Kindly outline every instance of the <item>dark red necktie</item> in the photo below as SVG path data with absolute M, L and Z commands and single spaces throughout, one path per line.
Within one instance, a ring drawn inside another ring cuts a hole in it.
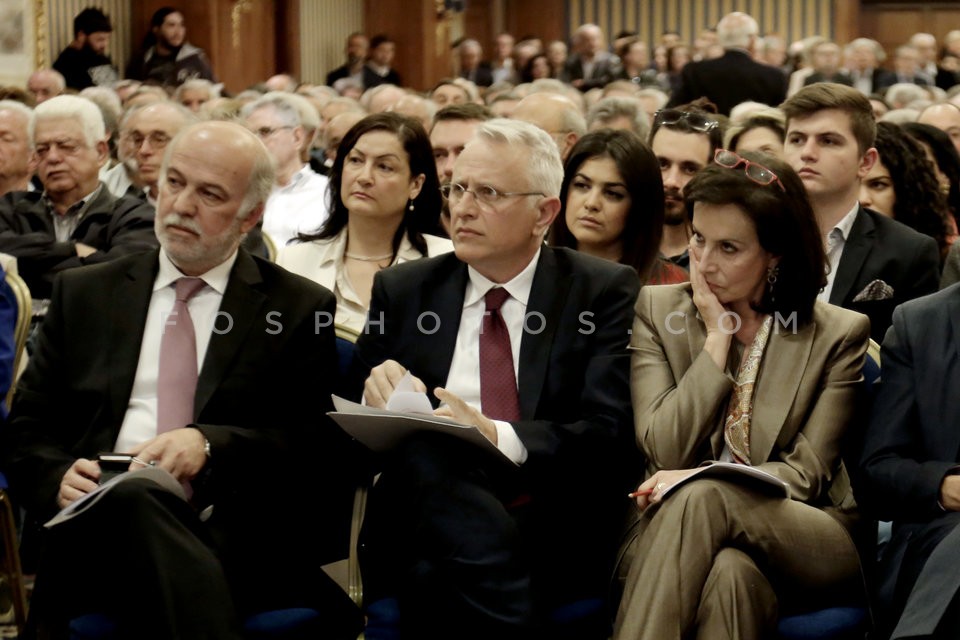
M 510 295 L 504 288 L 492 288 L 485 296 L 486 310 L 483 320 L 479 346 L 480 365 L 481 409 L 484 415 L 494 420 L 515 421 L 520 419 L 519 401 L 509 332 L 500 312 L 500 308 Z

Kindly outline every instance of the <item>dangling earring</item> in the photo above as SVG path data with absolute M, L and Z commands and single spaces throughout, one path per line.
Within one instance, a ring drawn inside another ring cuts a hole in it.
M 772 266 L 767 268 L 767 276 L 768 292 L 771 304 L 775 302 L 775 285 L 777 281 L 779 272 L 779 266 Z
M 414 205 L 413 200 L 408 200 L 408 211 L 413 212 L 415 208 Z

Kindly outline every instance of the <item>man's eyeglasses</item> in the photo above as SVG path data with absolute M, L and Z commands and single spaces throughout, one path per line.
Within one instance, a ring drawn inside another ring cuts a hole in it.
M 472 189 L 467 189 L 463 184 L 456 183 L 441 185 L 440 190 L 442 195 L 452 206 L 460 201 L 466 193 L 471 193 L 479 203 L 487 205 L 495 205 L 504 198 L 518 196 L 544 196 L 543 192 L 500 192 L 491 186 L 487 185 L 480 185 Z
M 784 186 L 776 174 L 768 168 L 760 164 L 752 162 L 742 157 L 735 152 L 723 149 L 717 149 L 714 156 L 715 163 L 723 167 L 731 169 L 735 169 L 741 165 L 744 165 L 744 171 L 747 177 L 754 182 L 764 186 L 769 185 L 775 182 L 779 186 L 782 191 L 786 191 Z
M 709 118 L 702 114 L 674 109 L 662 109 L 655 112 L 654 117 L 654 126 L 658 127 L 662 125 L 675 125 L 683 121 L 692 129 L 699 132 L 707 133 L 714 129 L 718 126 L 718 122 Z
M 140 148 L 145 140 L 149 140 L 151 146 L 155 149 L 162 149 L 171 141 L 172 136 L 160 131 L 153 131 L 146 135 L 136 131 L 128 133 L 124 136 L 127 142 L 131 143 L 136 149 Z
M 289 129 L 293 129 L 293 126 L 281 126 L 277 127 L 263 127 L 252 129 L 252 132 L 260 138 L 264 139 L 268 138 L 277 132 L 281 130 Z

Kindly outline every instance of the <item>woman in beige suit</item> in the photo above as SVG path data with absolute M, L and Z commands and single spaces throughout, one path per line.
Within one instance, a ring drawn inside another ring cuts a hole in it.
M 373 278 L 378 271 L 393 264 L 452 251 L 450 240 L 430 234 L 439 231 L 439 217 L 442 203 L 436 169 L 428 136 L 419 122 L 393 112 L 368 116 L 356 124 L 343 138 L 329 178 L 328 199 L 329 218 L 317 233 L 300 237 L 301 243 L 282 248 L 277 263 L 332 290 L 337 298 L 336 324 L 359 333 L 363 328 L 371 296 Z
M 634 496 L 642 514 L 628 532 L 621 569 L 627 572 L 614 638 L 669 640 L 685 638 L 746 639 L 767 637 L 780 611 L 818 604 L 806 595 L 861 591 L 858 556 L 849 532 L 857 517 L 840 453 L 844 435 L 860 417 L 861 369 L 868 343 L 869 320 L 861 315 L 815 300 L 825 281 L 825 256 L 820 234 L 799 176 L 785 164 L 769 156 L 719 150 L 714 163 L 696 175 L 684 191 L 692 218 L 691 284 L 643 288 L 637 303 L 632 339 L 632 394 L 637 442 L 647 460 L 646 478 Z M 786 482 L 789 498 L 753 483 L 699 477 L 663 494 L 708 459 L 752 465 Z

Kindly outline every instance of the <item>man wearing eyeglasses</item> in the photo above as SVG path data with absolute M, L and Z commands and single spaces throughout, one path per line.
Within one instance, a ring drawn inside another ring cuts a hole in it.
M 111 169 L 104 177 L 104 182 L 116 196 L 131 195 L 144 198 L 154 208 L 157 202 L 159 174 L 162 159 L 167 146 L 180 130 L 196 121 L 196 116 L 184 107 L 174 102 L 167 101 L 154 103 L 132 110 L 121 124 L 118 152 L 121 163 Z
M 686 270 L 689 266 L 689 223 L 682 190 L 695 174 L 709 164 L 716 149 L 721 146 L 722 134 L 719 124 L 705 111 L 693 104 L 676 109 L 665 109 L 657 111 L 654 117 L 650 138 L 650 145 L 660 164 L 664 190 L 665 215 L 660 254 Z
M 292 101 L 297 98 L 278 93 L 271 93 L 245 106 L 242 113 L 246 126 L 258 136 L 267 148 L 277 167 L 275 186 L 267 202 L 263 220 L 263 231 L 268 234 L 278 247 L 284 246 L 301 232 L 308 233 L 317 231 L 326 219 L 328 214 L 325 198 L 328 179 L 312 170 L 308 164 L 302 161 L 300 152 L 308 135 L 296 106 Z
M 116 198 L 99 181 L 99 171 L 108 154 L 104 123 L 99 110 L 91 101 L 74 96 L 57 96 L 40 105 L 34 110 L 35 122 L 32 140 L 39 177 L 44 187 L 42 192 L 13 192 L 0 199 L 0 251 L 17 257 L 19 272 L 26 282 L 34 299 L 49 299 L 54 276 L 62 270 L 105 261 L 158 246 L 153 227 L 153 208 L 133 198 Z
M 390 601 L 398 605 L 404 633 L 413 638 L 584 638 L 608 626 L 604 606 L 562 629 L 547 625 L 548 616 L 564 604 L 605 597 L 622 505 L 614 498 L 627 478 L 620 477 L 633 446 L 626 346 L 639 282 L 631 268 L 542 244 L 544 237 L 560 208 L 559 194 L 563 171 L 556 145 L 544 131 L 522 121 L 495 119 L 481 124 L 456 161 L 452 179 L 444 188 L 449 204 L 455 253 L 400 265 L 380 272 L 375 279 L 367 327 L 358 342 L 354 373 L 364 384 L 363 397 L 368 405 L 382 408 L 407 373 L 414 387 L 442 404 L 437 413 L 474 426 L 499 450 L 499 455 L 450 436 L 422 432 L 387 455 L 381 477 L 371 492 L 365 523 L 362 564 L 370 626 L 381 623 L 380 613 Z
M 826 286 L 819 296 L 821 300 L 863 313 L 871 319 L 871 338 L 881 342 L 891 322 L 894 308 L 905 301 L 937 291 L 939 283 L 939 251 L 935 240 L 883 215 L 861 206 L 858 201 L 860 182 L 869 172 L 878 158 L 874 143 L 876 126 L 869 100 L 854 88 L 832 83 L 820 83 L 806 86 L 780 106 L 788 116 L 784 157 L 798 173 L 804 184 L 824 238 L 829 264 Z

